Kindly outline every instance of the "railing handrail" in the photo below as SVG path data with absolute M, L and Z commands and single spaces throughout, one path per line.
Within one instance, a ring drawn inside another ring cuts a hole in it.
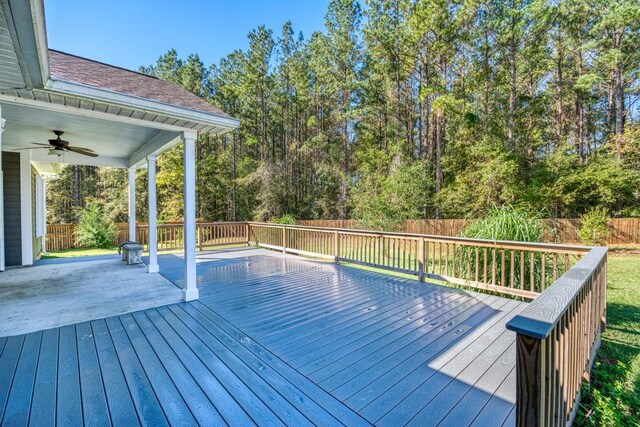
M 607 255 L 608 247 L 593 247 L 586 255 L 535 299 L 528 304 L 526 308 L 507 323 L 507 329 L 526 336 L 537 339 L 543 339 L 547 338 L 560 319 L 565 313 L 576 296 L 585 285 L 594 275 L 598 266 Z
M 434 241 L 466 243 L 486 247 L 492 247 L 508 249 L 531 249 L 542 250 L 546 252 L 556 252 L 582 254 L 588 253 L 593 247 L 577 245 L 511 241 L 443 236 L 423 234 L 357 229 L 351 229 L 285 224 L 279 224 L 250 221 L 246 221 L 247 224 L 275 228 L 310 229 L 319 231 L 355 234 L 361 234 L 385 236 L 391 236 L 415 238 L 426 238 Z

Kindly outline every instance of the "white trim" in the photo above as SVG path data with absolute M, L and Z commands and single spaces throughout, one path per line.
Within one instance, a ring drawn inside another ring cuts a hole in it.
M 184 271 L 184 283 L 182 295 L 185 301 L 191 301 L 199 298 L 199 292 L 197 287 L 196 266 L 196 222 L 195 189 L 195 152 L 196 136 L 192 133 L 185 132 L 182 136 L 183 140 L 183 171 L 184 205 Z
M 35 207 L 35 236 L 44 239 L 45 229 L 44 231 L 45 226 L 44 225 L 46 221 L 46 213 L 44 210 L 44 206 L 43 202 L 44 198 L 44 181 L 40 175 L 36 176 L 35 189 L 36 192 L 35 197 L 36 206 Z
M 121 105 L 147 111 L 169 115 L 173 117 L 181 118 L 203 124 L 208 124 L 224 128 L 235 129 L 240 125 L 238 119 L 188 108 L 151 100 L 133 95 L 125 94 L 118 92 L 86 85 L 75 82 L 49 79 L 45 85 L 45 89 L 62 94 L 69 94 Z
M 43 177 L 42 181 L 42 185 L 43 189 L 42 194 L 42 206 L 43 214 L 42 212 L 43 218 L 42 216 L 43 224 L 43 231 L 41 244 L 42 244 L 41 250 L 43 254 L 47 253 L 46 249 L 47 229 L 47 214 L 46 193 L 46 189 L 47 181 Z
M 6 267 L 5 262 L 4 221 L 4 190 L 3 181 L 2 158 L 2 135 L 4 131 L 6 120 L 2 118 L 2 107 L 0 104 L 0 271 L 4 271 Z
M 128 199 L 129 203 L 128 210 L 129 232 L 129 241 L 136 241 L 136 195 L 135 182 L 136 168 L 128 168 Z
M 148 172 L 148 242 L 149 256 L 148 273 L 156 273 L 160 270 L 157 261 L 157 212 L 156 189 L 156 156 L 147 156 Z
M 4 103 L 29 106 L 29 107 L 75 115 L 82 117 L 93 118 L 120 123 L 130 124 L 153 129 L 175 131 L 175 132 L 192 131 L 192 129 L 156 122 L 97 111 L 73 107 L 74 106 L 62 105 L 35 100 L 17 97 L 4 94 L 0 94 L 0 101 Z
M 50 72 L 48 50 L 48 44 L 46 34 L 46 25 L 45 20 L 44 5 L 42 0 L 30 0 L 32 19 L 34 30 L 36 47 L 40 64 L 42 82 L 46 82 L 50 76 Z
M 33 232 L 32 228 L 31 185 L 31 177 L 30 150 L 25 150 L 20 152 L 20 195 L 21 217 L 21 237 L 22 259 L 22 265 L 31 265 L 33 262 Z

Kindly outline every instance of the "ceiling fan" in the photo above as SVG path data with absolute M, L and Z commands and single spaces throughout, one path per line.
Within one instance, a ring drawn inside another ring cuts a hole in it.
M 32 145 L 37 145 L 37 147 L 22 148 L 17 150 L 45 149 L 49 149 L 49 155 L 55 155 L 60 156 L 67 151 L 96 158 L 98 155 L 92 150 L 85 148 L 70 146 L 68 141 L 60 139 L 65 132 L 57 130 L 53 130 L 54 134 L 58 137 L 55 139 L 49 139 L 48 144 L 31 142 Z

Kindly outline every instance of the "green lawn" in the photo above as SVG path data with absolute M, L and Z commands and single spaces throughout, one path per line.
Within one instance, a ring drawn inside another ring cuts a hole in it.
M 96 255 L 117 254 L 117 245 L 107 249 L 85 248 L 68 249 L 49 252 L 47 255 L 42 255 L 42 259 L 59 258 L 66 258 L 88 256 Z
M 624 255 L 610 254 L 608 260 L 607 319 L 607 329 L 602 338 L 602 344 L 596 359 L 590 385 L 584 386 L 580 412 L 576 421 L 576 425 L 603 426 L 640 426 L 640 255 Z

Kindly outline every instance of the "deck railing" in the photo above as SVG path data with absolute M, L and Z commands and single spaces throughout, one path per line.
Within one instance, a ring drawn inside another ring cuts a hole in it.
M 589 375 L 605 324 L 606 308 L 606 248 L 471 239 L 400 233 L 391 233 L 333 228 L 267 224 L 250 222 L 247 227 L 248 243 L 285 252 L 359 264 L 416 275 L 421 280 L 429 278 L 533 300 L 524 311 L 510 321 L 506 327 L 517 333 L 517 383 L 516 418 L 518 426 L 550 426 L 571 424 L 579 405 L 581 384 Z
M 255 245 L 294 254 L 368 266 L 415 275 L 421 280 L 427 278 L 531 300 L 527 308 L 508 323 L 507 328 L 517 333 L 517 424 L 521 426 L 567 425 L 571 423 L 578 407 L 581 382 L 588 378 L 605 324 L 607 249 L 580 246 L 484 240 L 416 234 L 246 222 L 227 223 L 197 223 L 197 246 L 200 250 L 219 245 L 242 244 Z M 179 249 L 183 247 L 184 230 L 182 224 L 158 224 L 158 250 Z M 148 227 L 140 224 L 137 228 L 138 242 L 148 242 Z

